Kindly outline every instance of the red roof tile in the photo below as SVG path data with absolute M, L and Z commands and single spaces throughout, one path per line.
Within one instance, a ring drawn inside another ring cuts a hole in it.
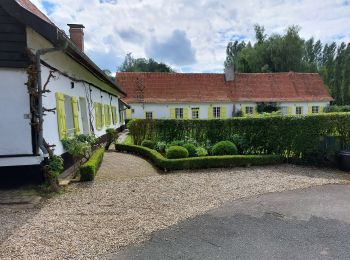
M 34 14 L 43 20 L 49 23 L 53 24 L 51 20 L 43 13 L 40 10 L 40 9 L 35 6 L 31 1 L 27 0 L 15 0 L 17 3 L 30 12 Z
M 128 97 L 124 100 L 129 103 L 140 102 L 142 98 L 146 103 L 164 103 L 187 102 L 219 102 L 242 101 L 264 102 L 291 101 L 331 101 L 332 99 L 318 74 L 312 73 L 236 73 L 234 81 L 225 82 L 224 74 L 203 74 L 181 73 L 149 73 L 127 72 L 125 73 L 117 73 L 116 82 L 128 93 Z M 144 88 L 143 92 L 140 88 Z

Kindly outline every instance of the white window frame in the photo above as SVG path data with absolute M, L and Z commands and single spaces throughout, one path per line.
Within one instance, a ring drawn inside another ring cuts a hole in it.
M 245 113 L 248 114 L 253 114 L 254 112 L 254 107 L 252 106 L 246 106 L 245 109 Z
M 301 106 L 297 106 L 295 109 L 296 116 L 297 115 L 302 115 L 303 113 L 303 107 Z M 298 111 L 299 110 L 301 111 Z
M 74 129 L 75 131 L 74 123 L 73 112 L 72 101 L 72 97 L 67 95 L 64 95 L 64 103 L 66 119 L 66 127 L 67 135 L 68 137 L 73 136 L 74 136 Z M 71 126 L 73 128 L 68 128 Z
M 149 112 L 145 112 L 145 118 L 149 120 L 153 119 L 153 112 L 147 111 Z
M 175 119 L 183 119 L 183 114 L 184 116 L 183 109 L 183 108 L 175 108 Z
M 212 108 L 213 110 L 213 118 L 221 118 L 221 107 L 214 107 Z
M 191 109 L 192 113 L 192 119 L 199 119 L 199 107 L 195 107 L 197 108 L 193 108 Z
M 319 110 L 320 107 L 318 106 L 312 106 L 312 113 L 319 113 L 320 108 Z
M 284 115 L 288 115 L 288 106 L 281 106 L 280 109 L 282 114 Z

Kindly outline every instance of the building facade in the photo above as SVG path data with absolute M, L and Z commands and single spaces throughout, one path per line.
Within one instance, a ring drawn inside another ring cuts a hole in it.
M 93 134 L 97 137 L 101 137 L 106 134 L 106 128 L 113 128 L 118 129 L 125 124 L 125 112 L 127 105 L 119 99 L 127 93 L 119 87 L 84 54 L 83 43 L 84 38 L 83 25 L 70 25 L 70 38 L 58 28 L 28 0 L 5 0 L 0 2 L 0 30 L 7 33 L 0 33 L 0 86 L 1 90 L 0 103 L 0 174 L 14 175 L 26 171 L 28 175 L 35 174 L 40 177 L 41 166 L 47 155 L 41 144 L 52 145 L 54 154 L 59 155 L 65 154 L 61 140 L 71 136 L 82 134 Z M 44 112 L 40 119 L 40 111 Z
M 239 115 L 253 115 L 257 113 L 259 104 L 267 104 L 275 106 L 285 115 L 305 115 L 315 113 L 322 113 L 329 105 L 332 99 L 318 74 L 310 73 L 240 73 L 234 74 L 233 69 L 225 74 L 158 73 L 117 73 L 117 83 L 128 92 L 128 96 L 125 100 L 131 107 L 127 112 L 127 118 L 181 119 L 203 119 L 230 118 Z

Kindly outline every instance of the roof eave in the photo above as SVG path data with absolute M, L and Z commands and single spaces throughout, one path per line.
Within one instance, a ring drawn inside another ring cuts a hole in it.
M 127 93 L 123 90 L 112 80 L 85 54 L 67 37 L 65 33 L 56 26 L 40 18 L 23 7 L 15 1 L 11 0 L 3 0 L 0 2 L 0 6 L 4 8 L 10 15 L 14 17 L 21 22 L 33 28 L 37 32 L 50 42 L 56 47 L 60 45 L 62 38 L 65 38 L 68 42 L 69 45 L 66 51 L 68 55 L 88 70 L 94 74 L 94 76 L 105 82 L 119 93 L 125 97 L 127 96 Z

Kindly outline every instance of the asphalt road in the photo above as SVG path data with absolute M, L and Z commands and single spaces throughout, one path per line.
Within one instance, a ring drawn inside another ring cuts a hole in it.
M 112 259 L 218 259 L 350 259 L 350 185 L 327 185 L 308 189 L 268 194 L 253 198 L 231 202 L 196 218 L 185 221 L 171 228 L 153 234 L 151 240 L 141 244 L 131 246 L 115 254 L 108 255 L 107 258 Z

